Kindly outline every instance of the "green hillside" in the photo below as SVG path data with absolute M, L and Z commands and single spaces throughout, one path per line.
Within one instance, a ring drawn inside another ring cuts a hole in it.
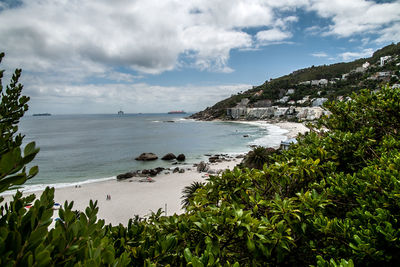
M 306 96 L 310 96 L 310 99 L 320 97 L 328 98 L 330 100 L 334 100 L 341 96 L 345 97 L 363 88 L 375 89 L 380 87 L 384 84 L 392 85 L 399 82 L 400 72 L 400 66 L 396 65 L 400 62 L 399 58 L 400 52 L 400 43 L 389 45 L 376 51 L 371 57 L 359 59 L 346 63 L 338 63 L 330 65 L 314 66 L 308 68 L 297 70 L 287 75 L 267 81 L 261 85 L 252 88 L 242 93 L 239 93 L 219 102 L 203 111 L 192 115 L 192 118 L 210 120 L 218 118 L 225 118 L 226 109 L 236 106 L 242 99 L 247 98 L 250 100 L 249 107 L 256 105 L 257 101 L 268 100 L 274 105 L 283 106 L 288 106 L 288 103 L 278 103 L 277 100 L 284 96 L 288 89 L 294 89 L 294 94 L 290 95 L 290 100 L 295 101 L 301 100 Z M 319 80 L 326 79 L 328 84 L 321 86 L 317 86 L 309 84 L 301 84 L 307 81 Z M 385 56 L 391 56 L 391 58 L 384 66 L 380 66 L 380 58 Z M 379 72 L 384 72 L 390 70 L 390 76 L 374 78 Z M 362 72 L 356 70 L 367 62 L 371 65 Z M 309 103 L 302 104 L 296 103 L 291 105 L 299 106 L 302 105 L 309 105 Z M 343 79 L 344 73 L 348 75 Z

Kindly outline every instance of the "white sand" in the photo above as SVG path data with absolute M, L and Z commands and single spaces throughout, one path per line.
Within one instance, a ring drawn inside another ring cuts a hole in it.
M 151 183 L 143 182 L 138 182 L 139 178 L 133 178 L 122 181 L 112 180 L 83 184 L 78 188 L 74 187 L 56 188 L 55 193 L 55 201 L 63 205 L 65 200 L 74 201 L 74 209 L 83 211 L 88 205 L 90 200 L 98 200 L 99 211 L 98 218 L 104 219 L 106 223 L 110 223 L 114 225 L 121 223 L 126 225 L 129 219 L 137 215 L 142 217 L 148 215 L 151 211 L 156 212 L 159 208 L 166 209 L 167 215 L 179 214 L 185 211 L 181 209 L 181 201 L 182 191 L 185 186 L 189 185 L 194 181 L 203 181 L 207 178 L 206 173 L 198 173 L 194 167 L 184 173 L 160 174 L 153 178 L 155 182 Z M 305 126 L 299 123 L 294 123 L 285 122 L 275 124 L 284 129 L 288 130 L 287 137 L 291 138 L 295 136 L 300 132 L 303 133 L 308 130 Z M 211 169 L 215 170 L 224 169 L 233 169 L 242 159 L 232 159 L 232 160 L 210 165 Z M 7 203 L 11 198 L 11 196 L 4 196 Z M 106 200 L 106 194 L 111 195 L 111 200 Z M 34 193 L 39 196 L 41 191 Z
M 288 130 L 288 133 L 285 135 L 289 138 L 295 138 L 299 133 L 303 134 L 309 131 L 309 130 L 303 123 L 285 122 L 279 122 L 273 124 L 283 129 Z

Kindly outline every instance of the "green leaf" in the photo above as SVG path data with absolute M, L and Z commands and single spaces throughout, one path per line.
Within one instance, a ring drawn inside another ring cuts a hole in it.
M 185 248 L 184 252 L 184 256 L 187 263 L 190 263 L 192 260 L 192 255 L 189 248 Z
M 35 142 L 32 142 L 28 144 L 25 147 L 24 151 L 24 155 L 25 157 L 32 154 L 36 154 L 39 150 L 35 148 Z

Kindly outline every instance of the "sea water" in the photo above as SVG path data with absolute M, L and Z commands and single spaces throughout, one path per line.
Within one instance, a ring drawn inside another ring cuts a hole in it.
M 268 124 L 252 123 L 240 123 L 215 121 L 209 122 L 184 119 L 189 114 L 126 114 L 124 115 L 78 115 L 26 116 L 21 119 L 19 129 L 21 133 L 25 135 L 24 144 L 35 141 L 40 151 L 30 166 L 39 165 L 39 174 L 24 185 L 26 191 L 41 189 L 48 185 L 59 187 L 108 179 L 115 179 L 116 175 L 130 171 L 160 167 L 174 167 L 171 162 L 160 160 L 166 153 L 185 154 L 186 158 L 185 164 L 189 167 L 193 164 L 207 159 L 206 154 L 217 154 L 222 153 L 234 155 L 248 152 L 252 145 L 277 146 L 284 138 L 285 130 Z M 135 158 L 144 152 L 151 152 L 158 155 L 159 160 L 148 162 L 136 161 Z

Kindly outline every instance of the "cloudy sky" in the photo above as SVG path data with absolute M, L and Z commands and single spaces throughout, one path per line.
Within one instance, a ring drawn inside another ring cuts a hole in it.
M 330 64 L 370 56 L 373 51 L 391 43 L 400 41 L 400 1 L 331 0 L 5 0 L 0 0 L 0 50 L 7 54 L 0 67 L 9 73 L 16 68 L 22 68 L 25 94 L 31 96 L 30 113 L 50 112 L 56 114 L 87 113 L 116 113 L 120 108 L 129 113 L 144 112 L 164 112 L 177 109 L 189 111 L 198 111 L 242 90 L 261 84 L 266 80 L 287 74 L 297 69 L 315 65 Z

